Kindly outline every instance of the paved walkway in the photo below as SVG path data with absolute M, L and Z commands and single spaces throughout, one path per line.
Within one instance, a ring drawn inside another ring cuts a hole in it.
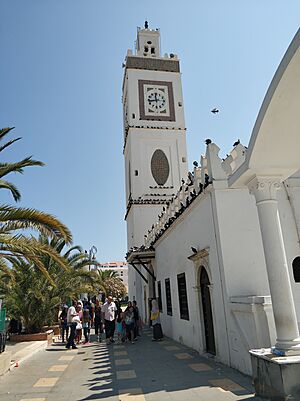
M 67 350 L 59 343 L 37 353 L 17 368 L 0 379 L 0 401 L 80 401 L 91 400 L 124 401 L 206 401 L 260 400 L 254 396 L 250 378 L 213 361 L 199 356 L 196 352 L 169 339 L 159 342 L 151 342 L 151 330 L 145 330 L 142 337 L 134 344 L 110 345 L 95 343 L 81 346 L 78 350 Z

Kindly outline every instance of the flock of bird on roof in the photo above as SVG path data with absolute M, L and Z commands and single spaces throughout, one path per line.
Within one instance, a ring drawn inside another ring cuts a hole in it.
M 138 247 L 131 247 L 126 254 L 126 260 L 130 254 L 137 251 L 140 252 L 154 250 L 154 245 L 157 241 L 164 233 L 179 217 L 203 191 L 206 187 L 212 183 L 209 176 L 205 173 L 205 180 L 204 184 L 200 183 L 197 191 L 195 187 L 195 189 L 189 193 L 184 203 L 180 201 L 180 208 L 175 212 L 173 216 L 170 216 L 162 228 L 156 233 L 154 238 L 151 242 L 149 248 L 144 245 Z M 165 202 L 165 200 L 155 199 L 140 200 L 142 199 L 134 200 L 130 199 L 128 207 L 130 208 L 132 204 L 137 203 L 150 203 L 155 204 L 164 203 L 166 206 L 163 207 L 161 214 L 158 215 L 158 219 L 161 220 L 168 206 L 175 201 L 176 197 L 174 194 L 172 198 L 169 202 Z M 185 193 L 188 189 L 188 187 L 194 184 L 194 173 L 189 171 L 188 176 L 187 184 L 183 178 L 178 193 L 182 190 L 184 185 L 186 184 Z M 146 240 L 153 229 L 154 229 L 155 225 L 153 224 L 152 226 L 144 236 L 145 240 Z M 214 108 L 210 111 L 214 114 L 219 113 L 219 109 Z M 208 145 L 213 142 L 209 138 L 205 140 L 205 144 Z M 241 143 L 239 139 L 233 144 L 233 148 L 234 147 Z M 196 248 L 191 247 L 193 253 L 195 254 L 198 252 Z M 193 162 L 194 167 L 198 167 L 198 161 Z M 163 194 L 152 194 L 152 196 L 160 196 Z

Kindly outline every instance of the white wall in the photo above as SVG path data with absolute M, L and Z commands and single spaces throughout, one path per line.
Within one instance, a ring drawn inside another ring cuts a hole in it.
M 126 83 L 124 87 L 127 91 L 128 111 L 128 121 L 129 125 L 149 125 L 160 128 L 164 127 L 173 128 L 185 128 L 183 100 L 181 81 L 181 74 L 174 72 L 140 70 L 136 69 L 127 69 L 125 79 L 129 84 Z M 174 99 L 175 115 L 176 121 L 140 121 L 138 89 L 138 80 L 148 80 L 172 82 Z M 136 118 L 132 119 L 132 114 L 135 114 Z M 177 105 L 181 101 L 182 106 Z
M 157 280 L 162 282 L 162 298 L 163 304 L 162 323 L 165 333 L 176 340 L 202 352 L 204 348 L 203 330 L 202 323 L 200 301 L 196 278 L 200 274 L 195 269 L 193 262 L 187 259 L 192 253 L 191 246 L 200 249 L 209 248 L 209 262 L 210 268 L 207 273 L 211 276 L 212 290 L 212 303 L 217 354 L 223 362 L 228 363 L 228 349 L 225 320 L 221 286 L 219 278 L 219 269 L 214 230 L 212 223 L 212 216 L 211 203 L 209 195 L 204 195 L 198 198 L 187 212 L 180 219 L 164 238 L 160 240 L 156 247 L 156 272 Z M 189 315 L 189 322 L 180 318 L 177 282 L 177 275 L 185 271 L 188 295 Z M 165 283 L 165 278 L 170 278 L 172 299 L 173 316 L 168 316 L 166 312 Z
M 270 293 L 257 211 L 254 197 L 249 193 L 248 189 L 225 189 L 212 192 L 214 216 L 216 227 L 221 274 L 226 301 L 226 315 L 228 327 L 228 339 L 230 347 L 230 365 L 246 373 L 251 375 L 251 365 L 248 349 L 262 347 L 266 348 L 273 345 L 276 337 L 270 297 Z
M 164 131 L 151 129 L 133 129 L 131 128 L 128 135 L 128 141 L 126 147 L 126 153 L 125 157 L 126 163 L 125 167 L 127 184 L 127 199 L 129 195 L 128 174 L 129 174 L 128 167 L 130 159 L 131 173 L 131 194 L 133 199 L 140 197 L 145 197 L 150 194 L 161 194 L 161 199 L 163 194 L 172 195 L 178 190 L 182 178 L 186 179 L 188 170 L 186 151 L 186 136 L 185 131 Z M 150 186 L 155 187 L 157 184 L 154 179 L 151 172 L 151 159 L 153 154 L 156 149 L 162 149 L 167 157 L 170 168 L 169 178 L 163 187 L 174 187 L 167 189 L 151 189 Z M 138 176 L 135 175 L 135 170 L 138 170 Z
M 205 342 L 201 301 L 199 290 L 199 278 L 200 266 L 204 264 L 210 278 L 213 315 L 217 359 L 246 373 L 251 374 L 250 358 L 248 352 L 251 347 L 269 347 L 275 338 L 275 331 L 266 270 L 255 201 L 248 190 L 218 189 L 220 190 L 210 190 L 205 194 L 200 195 L 179 219 L 156 244 L 155 270 L 157 281 L 161 281 L 163 309 L 162 316 L 163 329 L 167 335 L 201 352 L 205 351 Z M 189 313 L 190 317 L 189 321 L 180 319 L 177 283 L 177 274 L 185 272 L 188 294 Z M 191 245 L 199 250 L 207 248 L 209 253 L 208 262 L 200 261 L 195 264 L 187 258 L 192 254 Z M 166 311 L 165 278 L 170 278 L 172 295 L 173 316 L 168 316 Z

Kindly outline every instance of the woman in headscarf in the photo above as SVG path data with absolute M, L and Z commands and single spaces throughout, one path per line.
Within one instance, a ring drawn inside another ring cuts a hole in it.
M 160 312 L 158 307 L 157 302 L 154 298 L 152 301 L 152 305 L 151 314 L 150 318 L 152 322 L 153 332 L 153 341 L 161 341 L 163 337 L 163 334 L 160 321 Z

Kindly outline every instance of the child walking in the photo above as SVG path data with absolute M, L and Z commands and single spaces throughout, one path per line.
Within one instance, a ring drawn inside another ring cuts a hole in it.
M 118 310 L 117 321 L 117 343 L 119 344 L 124 341 L 124 315 L 121 309 Z
M 87 302 L 84 305 L 83 313 L 82 318 L 82 324 L 85 340 L 85 344 L 88 344 L 90 341 L 90 323 L 91 319 L 90 314 L 90 310 L 89 310 Z

